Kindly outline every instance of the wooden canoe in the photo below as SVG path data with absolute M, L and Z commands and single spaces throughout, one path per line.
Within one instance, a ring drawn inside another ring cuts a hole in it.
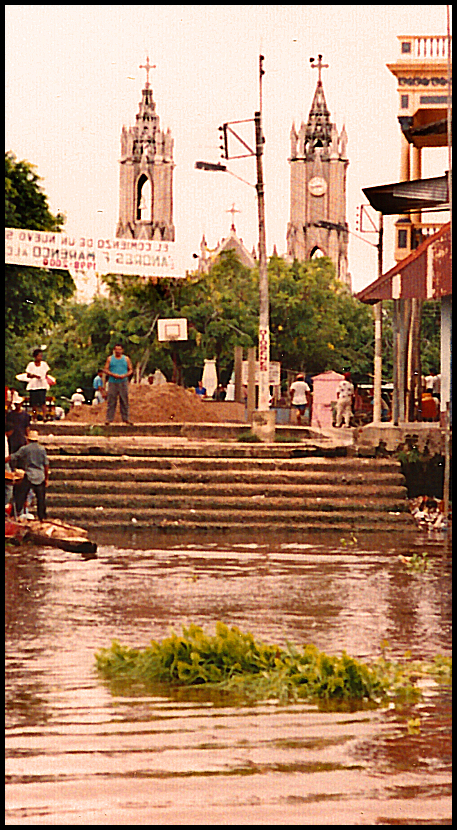
M 56 520 L 46 520 L 42 522 L 38 520 L 27 520 L 22 522 L 11 519 L 5 519 L 5 538 L 14 538 L 20 541 L 31 541 L 39 545 L 56 547 L 69 552 L 82 553 L 96 553 L 97 545 L 89 539 L 87 530 Z

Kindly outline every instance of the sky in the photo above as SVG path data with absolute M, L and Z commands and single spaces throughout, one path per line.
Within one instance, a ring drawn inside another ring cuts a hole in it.
M 285 253 L 290 204 L 289 138 L 291 127 L 307 120 L 317 80 L 317 71 L 310 68 L 310 59 L 320 53 L 330 68 L 323 70 L 324 91 L 331 118 L 340 131 L 344 123 L 348 135 L 347 216 L 350 231 L 349 260 L 353 291 L 359 291 L 377 278 L 376 234 L 359 234 L 355 227 L 358 206 L 368 203 L 361 188 L 398 181 L 400 173 L 400 137 L 396 80 L 385 65 L 399 57 L 398 35 L 446 35 L 446 5 L 7 5 L 5 20 L 5 149 L 35 164 L 53 212 L 62 211 L 67 217 L 65 228 L 69 233 L 114 237 L 118 219 L 120 137 L 122 126 L 134 125 L 146 77 L 140 66 L 148 57 L 154 68 L 150 80 L 162 130 L 170 127 L 174 140 L 174 221 L 177 241 L 187 254 L 192 268 L 192 253 L 199 253 L 202 233 L 211 249 L 229 232 L 234 204 L 236 230 L 249 250 L 258 244 L 257 191 L 255 158 L 227 161 L 231 174 L 196 171 L 196 160 L 220 161 L 218 127 L 224 122 L 252 118 L 259 107 L 259 55 L 263 54 L 262 116 L 265 139 L 264 168 L 267 253 Z M 424 149 L 422 177 L 443 175 L 448 165 L 446 148 Z M 393 219 L 385 219 L 384 272 L 393 265 Z M 254 125 L 243 125 L 247 139 L 251 128 L 254 147 Z

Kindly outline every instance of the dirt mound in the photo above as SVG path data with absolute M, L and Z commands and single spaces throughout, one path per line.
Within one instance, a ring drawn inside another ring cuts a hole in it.
M 162 423 L 172 421 L 179 423 L 203 423 L 244 422 L 244 405 L 233 402 L 202 401 L 191 391 L 171 383 L 167 383 L 159 386 L 129 384 L 129 418 L 134 424 L 147 423 Z M 67 421 L 91 424 L 102 424 L 106 421 L 107 402 L 100 405 L 91 406 L 85 405 L 72 409 L 66 416 Z M 118 401 L 114 423 L 121 423 Z

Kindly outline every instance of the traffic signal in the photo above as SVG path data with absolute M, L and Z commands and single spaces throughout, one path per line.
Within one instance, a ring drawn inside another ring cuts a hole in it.
M 360 231 L 361 229 L 362 224 L 361 219 L 361 214 L 362 210 L 361 206 L 358 206 L 356 210 L 356 231 Z
M 228 124 L 224 123 L 221 127 L 218 128 L 220 133 L 219 138 L 220 142 L 221 157 L 227 159 L 229 158 L 228 153 L 228 143 L 227 128 Z

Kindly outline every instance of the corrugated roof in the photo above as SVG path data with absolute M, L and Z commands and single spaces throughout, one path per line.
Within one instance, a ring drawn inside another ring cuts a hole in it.
M 450 223 L 447 223 L 437 232 L 424 241 L 417 249 L 387 272 L 361 291 L 356 294 L 356 298 L 365 303 L 374 304 L 381 300 L 414 298 L 423 299 L 439 299 L 444 296 L 452 295 L 452 274 Z
M 371 206 L 385 215 L 400 214 L 407 211 L 420 209 L 429 207 L 444 206 L 448 204 L 449 197 L 448 190 L 448 180 L 447 175 L 428 179 L 421 179 L 399 182 L 362 189 Z

